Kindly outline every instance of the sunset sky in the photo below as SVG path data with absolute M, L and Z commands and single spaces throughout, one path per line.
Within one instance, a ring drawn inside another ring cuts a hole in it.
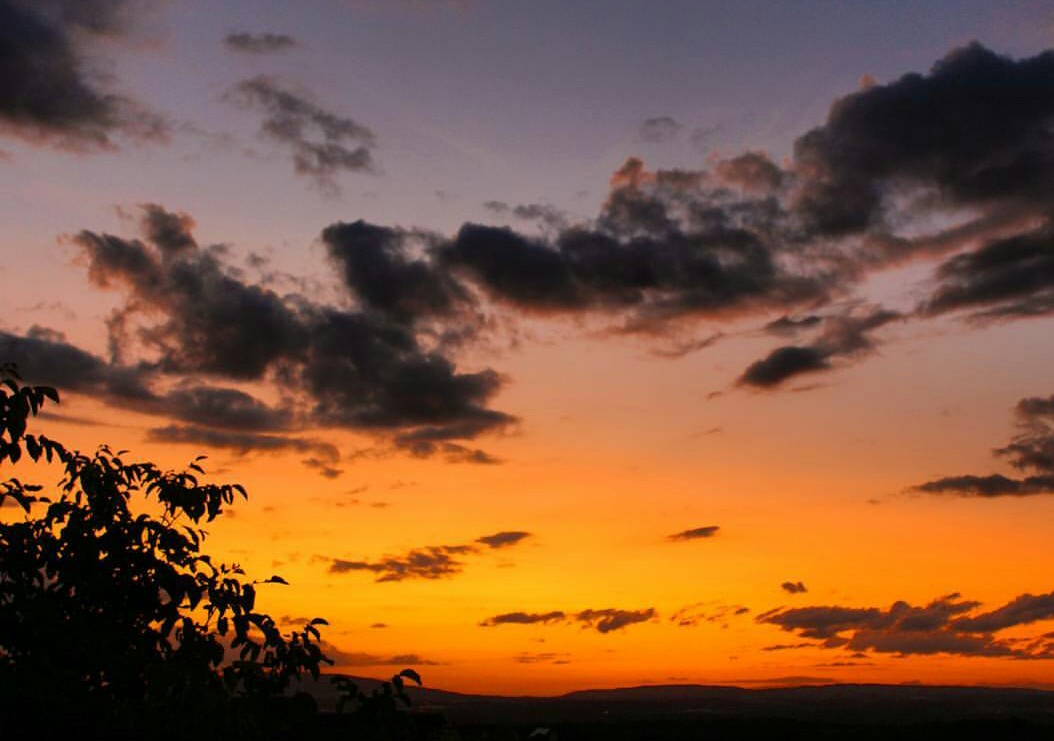
M 36 428 L 85 451 L 103 442 L 176 468 L 205 453 L 212 478 L 245 484 L 251 498 L 210 526 L 209 548 L 261 578 L 280 573 L 291 585 L 261 588 L 261 606 L 293 627 L 318 614 L 331 622 L 324 636 L 339 671 L 378 677 L 412 665 L 431 687 L 473 692 L 538 694 L 649 683 L 917 682 L 1054 685 L 1054 50 L 1054 7 L 1044 2 L 714 2 L 446 0 L 0 0 L 0 361 L 17 361 L 27 381 L 56 384 L 64 396 Z

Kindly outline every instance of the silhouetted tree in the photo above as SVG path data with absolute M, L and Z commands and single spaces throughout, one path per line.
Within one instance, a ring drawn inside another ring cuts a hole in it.
M 306 674 L 316 679 L 328 659 L 320 648 L 319 617 L 299 629 L 283 635 L 273 618 L 257 609 L 257 584 L 286 584 L 279 575 L 255 582 L 246 580 L 241 567 L 214 562 L 202 549 L 206 534 L 202 527 L 247 493 L 240 485 L 203 483 L 199 457 L 185 471 L 166 471 L 149 462 L 132 462 L 104 445 L 89 457 L 48 438 L 27 432 L 28 421 L 47 403 L 58 403 L 58 393 L 50 387 L 23 385 L 11 364 L 0 366 L 0 464 L 25 458 L 58 466 L 63 473 L 55 491 L 45 495 L 42 487 L 13 478 L 0 483 L 0 508 L 12 502 L 23 511 L 19 520 L 0 522 L 0 729 L 31 724 L 39 731 L 104 734 L 128 738 L 291 737 L 306 729 L 316 710 L 310 696 L 288 694 L 291 682 Z M 416 673 L 406 669 L 370 697 L 348 684 L 345 697 L 369 716 L 405 698 L 402 676 L 421 683 Z

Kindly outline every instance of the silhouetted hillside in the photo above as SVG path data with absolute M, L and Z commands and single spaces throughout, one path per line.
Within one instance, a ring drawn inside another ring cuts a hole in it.
M 730 686 L 683 685 L 644 686 L 603 690 L 585 690 L 554 697 L 513 697 L 472 695 L 427 688 L 408 688 L 415 713 L 441 713 L 454 724 L 512 724 L 607 723 L 653 721 L 780 719 L 797 722 L 895 725 L 1018 720 L 1047 728 L 1054 735 L 1054 692 L 1023 688 L 847 684 L 760 689 L 748 689 Z M 323 711 L 334 707 L 337 696 L 324 676 L 320 682 L 302 687 L 316 697 Z M 377 680 L 355 679 L 366 689 L 374 687 Z

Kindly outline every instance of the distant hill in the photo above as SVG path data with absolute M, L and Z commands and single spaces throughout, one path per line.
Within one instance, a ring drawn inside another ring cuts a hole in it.
M 429 688 L 410 688 L 408 692 L 416 712 L 440 712 L 454 723 L 503 723 L 522 724 L 585 723 L 657 720 L 749 719 L 772 718 L 811 722 L 905 724 L 986 720 L 1020 719 L 1054 728 L 1054 692 L 1036 689 L 948 686 L 859 684 L 836 684 L 832 685 L 755 689 L 726 686 L 690 685 L 653 685 L 612 689 L 582 690 L 555 697 L 511 697 L 464 694 Z M 301 687 L 317 698 L 321 709 L 332 710 L 338 697 L 326 676 L 316 683 L 309 682 Z M 365 690 L 376 686 L 377 680 L 354 678 Z

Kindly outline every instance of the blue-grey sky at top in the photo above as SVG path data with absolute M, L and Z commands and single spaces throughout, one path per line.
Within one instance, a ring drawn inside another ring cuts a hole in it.
M 594 215 L 611 173 L 629 155 L 641 155 L 650 166 L 703 167 L 708 154 L 759 148 L 783 158 L 796 136 L 821 121 L 834 97 L 854 89 L 864 73 L 884 82 L 909 71 L 924 71 L 949 49 L 977 37 L 998 52 L 1019 56 L 1045 49 L 1054 36 L 1051 6 L 1033 2 L 632 2 L 617 0 L 586 2 L 387 2 L 344 0 L 223 2 L 167 2 L 145 17 L 131 40 L 94 47 L 90 59 L 113 76 L 113 84 L 168 116 L 176 129 L 170 146 L 123 144 L 120 152 L 76 155 L 3 140 L 0 147 L 12 156 L 0 165 L 0 219 L 5 225 L 4 250 L 16 260 L 43 255 L 53 259 L 19 268 L 20 284 L 2 301 L 22 305 L 32 297 L 31 279 L 47 277 L 73 303 L 97 304 L 78 268 L 56 269 L 54 257 L 67 264 L 70 254 L 54 237 L 83 228 L 121 230 L 113 208 L 151 201 L 195 215 L 202 240 L 231 242 L 244 251 L 270 248 L 278 266 L 300 273 L 317 273 L 321 252 L 311 244 L 323 226 L 340 218 L 453 230 L 464 220 L 494 220 L 481 206 L 483 201 L 548 202 L 581 216 Z M 378 137 L 376 174 L 341 174 L 339 197 L 325 197 L 293 173 L 286 154 L 258 137 L 259 117 L 223 99 L 237 81 L 264 73 L 311 94 L 322 106 L 372 128 Z M 223 47 L 222 38 L 231 31 L 286 33 L 298 39 L 300 47 L 272 55 L 237 54 Z M 643 119 L 669 115 L 684 127 L 675 141 L 658 144 L 640 141 L 635 132 Z M 86 321 L 97 331 L 98 309 Z

